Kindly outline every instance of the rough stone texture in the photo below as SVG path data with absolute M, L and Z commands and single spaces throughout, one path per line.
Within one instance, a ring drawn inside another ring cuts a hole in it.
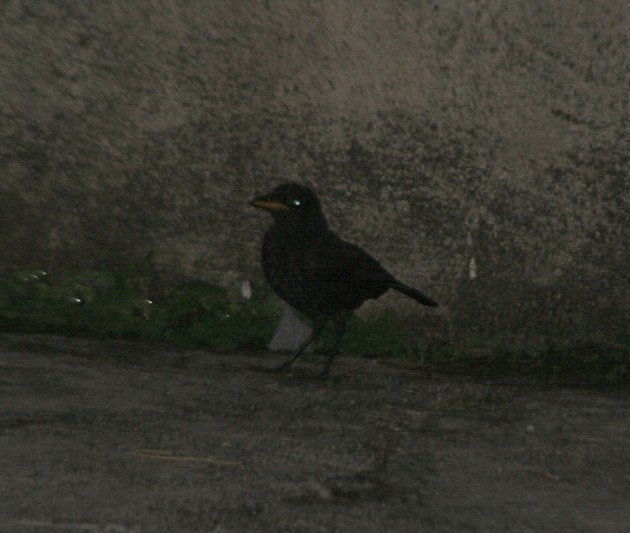
M 3 533 L 288 532 L 569 532 L 628 533 L 630 521 L 630 425 L 630 398 L 623 389 L 616 394 L 556 387 L 523 380 L 504 381 L 438 376 L 349 357 L 341 357 L 326 385 L 314 378 L 322 363 L 311 356 L 303 357 L 290 373 L 279 376 L 253 370 L 279 363 L 284 357 L 172 350 L 142 344 L 44 337 L 1 337 L 0 348 L 0 529 Z
M 628 157 L 630 150 L 628 127 L 629 64 L 627 3 L 622 0 L 585 1 L 499 0 L 473 1 L 257 1 L 253 2 L 161 0 L 97 2 L 4 0 L 0 5 L 0 190 L 2 267 L 23 266 L 111 265 L 152 252 L 163 270 L 209 279 L 231 287 L 260 276 L 257 247 L 268 220 L 249 210 L 248 198 L 287 178 L 308 181 L 318 188 L 334 228 L 373 253 L 400 278 L 423 289 L 442 302 L 444 315 L 455 331 L 490 335 L 517 335 L 519 339 L 609 337 L 625 329 L 628 309 Z M 401 313 L 417 313 L 417 306 L 389 295 L 376 305 L 400 306 Z

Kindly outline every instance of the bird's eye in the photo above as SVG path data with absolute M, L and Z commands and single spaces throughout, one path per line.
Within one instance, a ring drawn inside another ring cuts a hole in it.
M 299 206 L 301 205 L 301 201 L 298 199 L 294 199 L 293 198 L 292 203 L 295 206 Z

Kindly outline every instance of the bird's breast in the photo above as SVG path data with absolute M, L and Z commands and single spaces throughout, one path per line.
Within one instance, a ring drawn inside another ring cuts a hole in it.
M 281 235 L 277 235 L 270 231 L 265 237 L 262 250 L 262 263 L 264 272 L 271 286 L 284 298 L 286 292 L 296 292 L 303 281 L 305 268 L 305 255 L 302 247 Z
M 290 232 L 285 232 L 272 227 L 266 234 L 262 249 L 262 262 L 264 274 L 272 288 L 293 307 L 311 316 L 332 315 L 340 310 L 356 309 L 365 299 L 375 297 L 385 291 L 384 287 L 371 287 L 372 283 L 357 276 L 355 256 L 346 249 L 332 236 L 325 234 L 296 235 Z

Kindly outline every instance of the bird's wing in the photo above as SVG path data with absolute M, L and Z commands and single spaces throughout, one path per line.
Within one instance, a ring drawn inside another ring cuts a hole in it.
M 364 300 L 377 297 L 387 290 L 394 279 L 373 257 L 357 246 L 335 237 L 326 239 L 325 244 L 312 247 L 309 259 L 311 270 L 316 278 L 315 282 L 322 290 L 334 296 L 341 306 L 355 307 L 361 304 Z
M 350 276 L 366 280 L 390 280 L 391 276 L 375 259 L 362 249 L 335 236 L 335 238 L 330 238 L 317 246 L 313 246 L 310 250 L 309 257 L 312 266 L 325 275 L 336 277 L 343 273 L 345 278 Z
M 304 268 L 306 285 L 313 288 L 314 299 L 320 304 L 336 309 L 353 309 L 359 307 L 365 300 L 377 298 L 389 289 L 395 289 L 423 305 L 438 306 L 436 302 L 421 292 L 397 280 L 369 254 L 357 246 L 342 240 L 333 234 L 329 234 L 323 239 L 313 242 L 305 255 L 306 263 Z

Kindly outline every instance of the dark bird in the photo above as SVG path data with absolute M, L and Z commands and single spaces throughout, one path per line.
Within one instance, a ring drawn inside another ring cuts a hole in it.
M 269 211 L 275 221 L 265 234 L 262 249 L 262 264 L 264 273 L 271 287 L 289 304 L 306 315 L 313 323 L 313 332 L 298 348 L 291 358 L 273 370 L 282 371 L 288 368 L 311 342 L 319 336 L 327 321 L 332 321 L 336 331 L 335 343 L 320 377 L 327 377 L 339 347 L 346 323 L 353 310 L 358 308 L 365 300 L 378 298 L 389 289 L 396 290 L 427 306 L 438 306 L 436 302 L 419 291 L 400 282 L 366 252 L 357 246 L 343 240 L 330 230 L 318 199 L 310 188 L 294 183 L 286 183 L 277 187 L 268 194 L 255 198 L 250 205 Z

